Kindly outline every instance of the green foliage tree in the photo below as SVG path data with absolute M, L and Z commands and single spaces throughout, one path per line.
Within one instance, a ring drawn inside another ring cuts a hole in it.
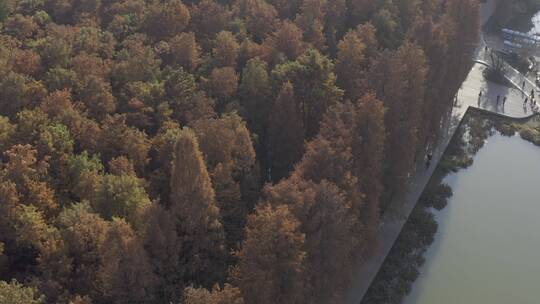
M 167 71 L 165 82 L 164 84 L 166 96 L 173 111 L 173 117 L 181 122 L 181 123 L 186 124 L 199 119 L 210 118 L 215 116 L 214 105 L 214 101 L 208 97 L 204 91 L 199 90 L 194 76 L 182 69 Z
M 120 176 L 108 174 L 103 176 L 98 177 L 94 192 L 88 197 L 82 197 L 89 200 L 93 208 L 103 217 L 109 220 L 115 217 L 120 217 L 125 219 L 135 228 L 140 228 L 142 225 L 142 219 L 145 209 L 149 206 L 150 201 L 140 181 L 137 177 L 125 175 Z
M 229 284 L 225 284 L 223 289 L 216 285 L 211 291 L 203 288 L 197 288 L 189 287 L 184 290 L 184 303 L 189 304 L 243 304 L 244 302 L 239 289 Z
M 17 304 L 21 303 L 30 304 L 40 304 L 44 303 L 44 297 L 39 295 L 36 289 L 31 287 L 26 287 L 14 280 L 9 283 L 4 281 L 0 281 L 0 303 L 7 304 Z
M 292 84 L 297 102 L 303 118 L 302 122 L 307 137 L 311 138 L 317 134 L 319 124 L 324 114 L 329 107 L 341 101 L 344 92 L 335 85 L 336 77 L 333 71 L 334 66 L 331 60 L 316 50 L 310 49 L 295 61 L 286 63 L 278 66 L 272 71 L 272 75 L 275 82 L 279 88 L 289 80 Z

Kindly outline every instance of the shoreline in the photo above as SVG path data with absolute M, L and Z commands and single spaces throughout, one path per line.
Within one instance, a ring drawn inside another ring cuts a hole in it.
M 534 114 L 527 117 L 515 118 L 481 109 L 469 107 L 459 124 L 446 150 L 413 209 L 370 287 L 367 291 L 361 303 L 366 304 L 389 303 L 402 303 L 411 291 L 420 273 L 419 271 L 425 262 L 424 255 L 434 241 L 438 226 L 435 216 L 434 210 L 440 211 L 446 207 L 447 201 L 452 195 L 453 189 L 444 183 L 445 177 L 451 173 L 455 173 L 472 165 L 474 157 L 483 146 L 486 139 L 492 135 L 491 131 L 495 130 L 504 136 L 520 136 L 522 140 L 530 142 L 540 148 L 540 114 Z M 471 142 L 464 143 L 465 131 L 473 133 Z M 533 134 L 529 133 L 531 129 L 536 131 Z

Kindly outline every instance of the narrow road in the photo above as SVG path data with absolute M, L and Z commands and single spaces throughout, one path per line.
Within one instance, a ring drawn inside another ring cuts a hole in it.
M 486 82 L 482 74 L 486 66 L 477 62 L 472 68 L 467 78 L 457 94 L 457 102 L 452 112 L 452 116 L 439 145 L 434 148 L 432 164 L 427 170 L 423 161 L 419 162 L 411 180 L 409 191 L 406 196 L 392 202 L 388 212 L 383 214 L 378 232 L 379 250 L 377 254 L 365 260 L 359 261 L 350 289 L 346 296 L 346 304 L 359 304 L 364 296 L 400 233 L 403 227 L 439 162 L 468 107 L 475 107 L 515 118 L 521 118 L 530 116 L 534 113 L 530 104 L 524 104 L 524 98 L 529 96 L 524 92 L 529 91 L 533 88 L 538 89 L 532 82 L 528 81 L 523 92 L 519 87 L 513 88 Z M 482 5 L 481 16 L 482 25 L 486 23 L 495 10 L 494 0 L 488 0 Z M 475 59 L 485 61 L 485 43 L 482 37 Z M 517 82 L 521 74 L 515 70 L 508 76 Z M 505 96 L 507 100 L 504 107 L 501 103 Z M 477 97 L 482 89 L 482 98 Z M 499 95 L 499 103 L 496 102 Z

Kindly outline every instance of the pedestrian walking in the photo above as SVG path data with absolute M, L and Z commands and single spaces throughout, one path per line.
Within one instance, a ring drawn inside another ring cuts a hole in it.
M 497 107 L 499 105 L 500 97 L 500 95 L 497 95 Z
M 507 99 L 506 95 L 503 99 L 503 107 L 504 107 Z
M 432 153 L 430 152 L 428 152 L 426 162 L 426 168 L 427 170 L 430 166 L 432 158 Z
M 535 96 L 535 92 L 533 88 L 531 91 L 531 98 L 535 99 L 534 98 Z
M 524 103 L 525 104 L 527 104 L 528 100 L 528 98 L 526 96 Z
M 522 90 L 526 89 L 525 88 L 525 83 L 526 85 L 525 79 L 522 84 Z
M 482 91 L 481 89 L 478 95 L 478 106 L 480 106 L 481 101 L 483 92 Z

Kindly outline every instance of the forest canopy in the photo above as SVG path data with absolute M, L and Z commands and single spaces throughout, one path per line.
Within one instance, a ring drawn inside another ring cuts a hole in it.
M 406 191 L 407 177 L 434 142 L 451 109 L 453 97 L 469 70 L 478 36 L 478 0 L 0 0 L 0 303 L 79 304 L 123 303 L 248 304 L 341 303 L 355 262 L 377 250 L 376 234 L 380 216 L 390 201 Z

